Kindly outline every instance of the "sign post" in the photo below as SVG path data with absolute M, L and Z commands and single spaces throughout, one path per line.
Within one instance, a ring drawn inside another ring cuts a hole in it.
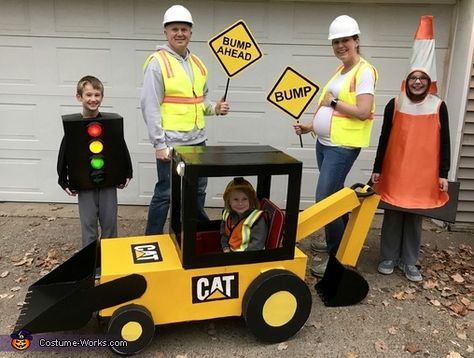
M 258 60 L 263 56 L 261 51 L 249 30 L 247 26 L 243 20 L 239 20 L 219 34 L 209 40 L 209 46 L 228 76 L 224 97 L 226 99 L 230 78 L 234 76 Z
M 310 103 L 319 90 L 319 86 L 294 70 L 291 67 L 287 66 L 267 97 L 267 100 L 294 118 L 299 124 L 299 118 Z M 300 134 L 300 146 L 303 147 L 302 139 Z

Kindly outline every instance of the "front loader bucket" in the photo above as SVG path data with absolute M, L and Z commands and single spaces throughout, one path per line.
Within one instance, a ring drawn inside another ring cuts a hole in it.
M 97 252 L 97 243 L 95 242 L 84 248 L 48 274 L 29 287 L 21 312 L 15 327 L 15 331 L 25 329 L 33 333 L 74 329 L 80 328 L 88 322 L 92 315 L 88 308 L 88 298 L 86 294 L 90 288 L 94 287 L 94 280 Z
M 358 273 L 356 269 L 342 264 L 338 260 L 335 256 L 330 255 L 327 267 L 323 277 L 315 286 L 315 288 L 326 306 L 335 307 L 352 305 L 360 302 L 366 297 L 369 290 L 369 286 L 366 280 Z

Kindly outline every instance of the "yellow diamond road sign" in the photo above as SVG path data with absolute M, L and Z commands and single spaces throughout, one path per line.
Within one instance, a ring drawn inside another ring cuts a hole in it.
M 252 35 L 243 20 L 240 20 L 216 36 L 209 41 L 209 46 L 223 67 L 228 76 L 231 77 L 235 75 L 262 57 L 262 53 Z
M 284 71 L 266 99 L 296 119 L 300 119 L 299 118 L 310 103 L 319 90 L 319 86 L 311 81 L 288 66 Z

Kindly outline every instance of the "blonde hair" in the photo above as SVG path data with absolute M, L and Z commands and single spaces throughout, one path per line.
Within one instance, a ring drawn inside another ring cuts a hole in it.
M 89 84 L 94 88 L 92 89 L 99 90 L 101 93 L 103 97 L 104 94 L 104 86 L 102 82 L 97 78 L 93 76 L 89 75 L 83 77 L 78 81 L 76 91 L 77 95 L 82 96 L 84 88 L 87 84 Z

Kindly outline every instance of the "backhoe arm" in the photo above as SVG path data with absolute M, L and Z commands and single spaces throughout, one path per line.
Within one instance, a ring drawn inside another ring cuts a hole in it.
M 370 187 L 357 184 L 358 188 L 362 186 L 361 192 L 351 188 L 344 188 L 334 194 L 304 210 L 299 214 L 296 241 L 303 239 L 346 213 L 351 212 L 341 243 L 336 256 L 341 264 L 355 267 L 359 256 L 379 202 L 380 198 Z

